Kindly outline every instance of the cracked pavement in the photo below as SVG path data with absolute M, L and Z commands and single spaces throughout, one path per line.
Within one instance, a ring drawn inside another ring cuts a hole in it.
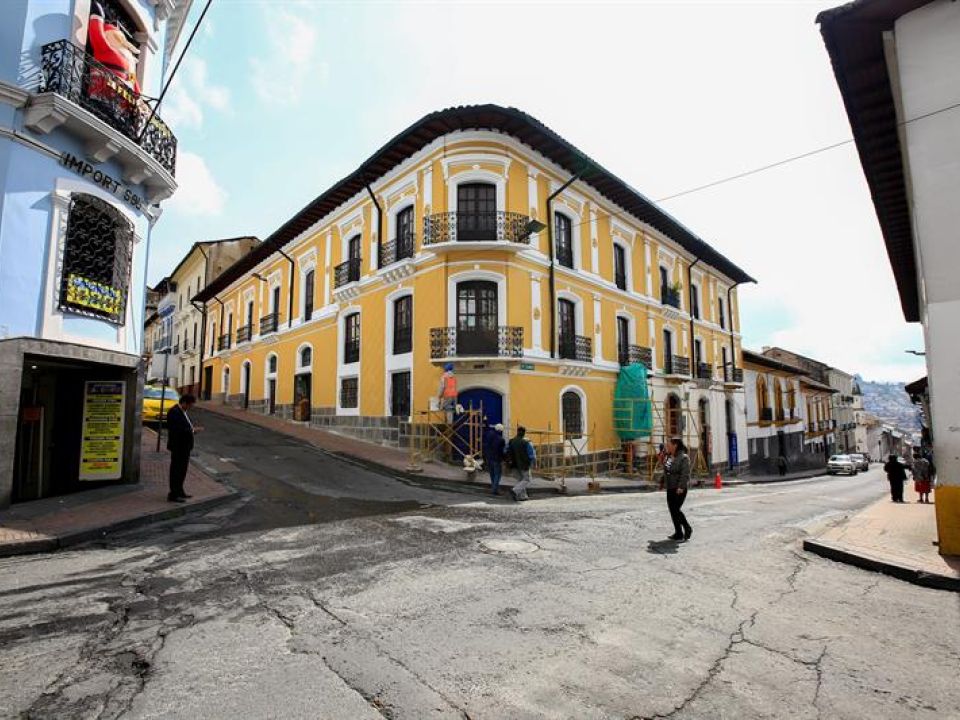
M 271 433 L 207 417 L 200 461 L 225 468 L 223 478 L 242 493 L 237 500 L 215 510 L 119 535 L 67 552 L 0 560 L 0 716 L 14 718 L 612 718 L 960 718 L 960 595 L 915 586 L 801 553 L 801 539 L 882 496 L 885 483 L 877 470 L 852 478 L 822 478 L 772 485 L 693 491 L 685 507 L 696 531 L 692 542 L 677 545 L 663 540 L 671 530 L 662 494 L 560 497 L 515 504 L 473 493 L 446 492 L 380 476 Z M 534 552 L 494 552 L 480 545 L 489 539 L 532 542 Z

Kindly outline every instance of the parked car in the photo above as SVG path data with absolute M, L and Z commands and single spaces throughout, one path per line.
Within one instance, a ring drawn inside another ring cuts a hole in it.
M 179 397 L 174 389 L 170 387 L 164 388 L 158 385 L 144 385 L 142 411 L 142 422 L 150 422 L 155 423 L 163 421 L 172 405 L 178 403 Z M 163 403 L 163 417 L 161 417 L 161 398 Z
M 862 470 L 865 471 L 869 470 L 870 460 L 863 454 L 855 453 L 850 455 L 850 457 L 854 462 L 857 466 L 858 470 Z
M 857 465 L 850 455 L 833 455 L 829 460 L 827 464 L 827 475 L 841 474 L 856 475 L 858 471 Z

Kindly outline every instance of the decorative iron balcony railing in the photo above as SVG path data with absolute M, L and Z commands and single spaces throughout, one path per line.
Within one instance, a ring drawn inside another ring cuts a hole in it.
M 172 354 L 177 355 L 181 354 L 180 353 L 180 344 L 178 343 L 174 345 L 172 350 Z
M 217 346 L 219 351 L 227 350 L 231 348 L 232 338 L 230 334 L 224 334 L 218 337 L 218 344 Z
M 699 362 L 696 367 L 696 378 L 703 380 L 712 380 L 713 376 L 713 367 L 710 363 Z
M 561 333 L 559 339 L 559 355 L 561 359 L 567 359 L 582 362 L 592 362 L 593 357 L 592 352 L 592 338 L 578 335 L 568 335 Z
M 742 368 L 738 368 L 725 366 L 723 371 L 724 373 L 724 382 L 731 383 L 743 383 L 743 372 Z
M 669 287 L 663 287 L 661 290 L 661 300 L 662 304 L 671 306 L 678 309 L 680 308 L 681 299 L 680 295 L 680 291 Z
M 148 124 L 154 99 L 138 94 L 121 80 L 112 70 L 98 62 L 73 43 L 65 39 L 44 45 L 41 51 L 41 76 L 39 93 L 53 92 L 82 107 L 136 143 L 166 169 L 171 175 L 175 175 L 177 140 L 166 124 L 155 114 Z
M 238 328 L 236 332 L 237 336 L 237 344 L 250 341 L 252 333 L 252 329 L 250 325 L 246 325 Z
M 261 317 L 260 320 L 260 336 L 267 334 L 277 331 L 279 314 L 275 312 Z
M 352 258 L 334 267 L 334 284 L 335 288 L 341 287 L 351 282 L 359 281 L 360 275 L 362 258 Z
M 519 326 L 499 326 L 486 329 L 459 330 L 454 327 L 446 327 L 430 328 L 430 350 L 432 359 L 441 359 L 453 357 L 471 357 L 475 356 L 490 357 L 521 358 L 523 354 L 523 328 Z
M 620 348 L 618 352 L 619 365 L 624 366 L 635 364 L 641 364 L 645 366 L 649 372 L 652 368 L 652 353 L 651 348 L 633 345 L 629 345 L 625 348 Z
M 384 267 L 408 258 L 412 258 L 414 254 L 415 239 L 413 233 L 391 240 L 379 247 L 379 267 Z
M 463 213 L 449 212 L 430 215 L 424 218 L 424 233 L 423 242 L 424 246 L 458 241 L 465 242 L 504 242 L 529 244 L 529 235 L 528 228 L 530 217 L 518 213 L 499 211 L 493 212 Z
M 679 375 L 690 376 L 690 361 L 688 357 L 672 355 L 666 358 L 664 370 L 664 373 L 668 375 Z

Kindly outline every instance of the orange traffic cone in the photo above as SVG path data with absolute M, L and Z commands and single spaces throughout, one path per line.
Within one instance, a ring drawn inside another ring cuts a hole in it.
M 714 481 L 715 488 L 718 490 L 722 489 L 722 480 L 721 475 L 719 471 L 717 471 Z

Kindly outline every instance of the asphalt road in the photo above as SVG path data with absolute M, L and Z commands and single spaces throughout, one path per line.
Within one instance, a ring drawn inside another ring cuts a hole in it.
M 771 485 L 693 491 L 685 508 L 696 532 L 688 544 L 665 542 L 671 529 L 662 494 L 540 498 L 524 504 L 416 486 L 370 472 L 269 432 L 207 416 L 198 457 L 241 491 L 240 499 L 207 513 L 113 537 L 107 542 L 56 554 L 0 560 L 0 716 L 37 718 L 720 718 L 960 718 L 960 595 L 911 585 L 801 553 L 801 539 L 883 495 L 885 484 L 877 469 L 854 478 L 822 478 Z

